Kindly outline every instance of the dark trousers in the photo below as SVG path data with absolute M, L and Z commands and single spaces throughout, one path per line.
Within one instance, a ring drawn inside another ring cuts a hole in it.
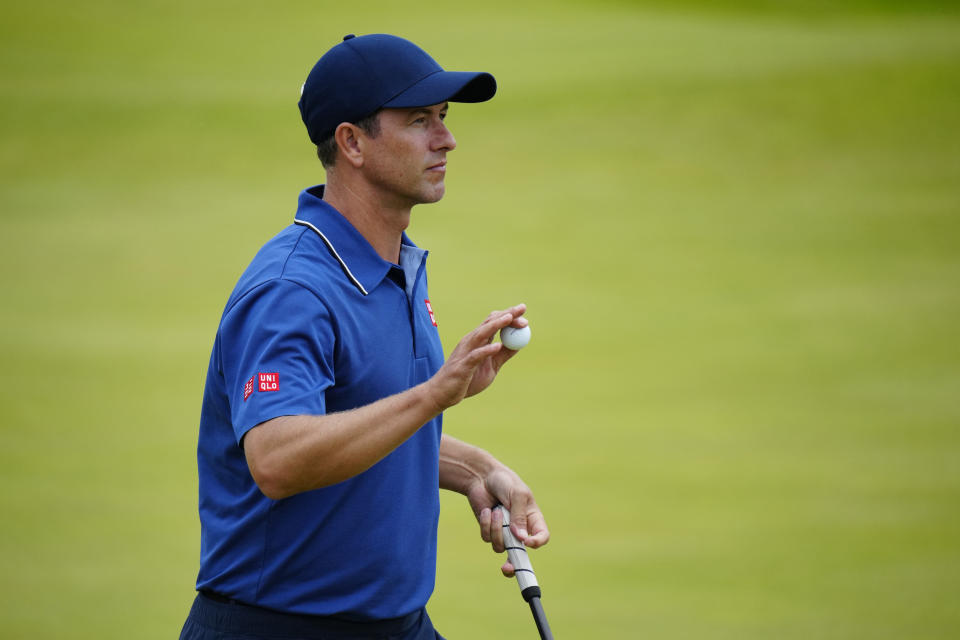
M 180 635 L 180 640 L 433 640 L 444 640 L 434 629 L 426 610 L 422 609 L 401 618 L 368 622 L 360 622 L 328 617 L 288 614 L 277 612 L 230 601 L 222 601 L 201 593 L 196 598 Z

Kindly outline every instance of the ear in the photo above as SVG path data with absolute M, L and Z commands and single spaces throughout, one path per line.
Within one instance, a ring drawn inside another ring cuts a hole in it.
M 359 127 L 351 123 L 346 122 L 339 124 L 335 131 L 334 136 L 341 156 L 355 168 L 360 168 L 363 164 L 363 146 L 361 138 L 363 134 Z

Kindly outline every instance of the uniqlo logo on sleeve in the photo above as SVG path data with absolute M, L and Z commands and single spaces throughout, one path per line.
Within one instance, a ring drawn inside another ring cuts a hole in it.
M 258 391 L 263 392 L 279 391 L 279 374 L 275 372 L 273 373 L 258 373 Z
M 431 321 L 434 327 L 437 327 L 438 325 L 431 303 L 429 299 L 425 299 L 424 301 Z
M 244 386 L 243 397 L 245 403 L 254 390 L 255 376 L 251 376 L 250 380 L 247 380 Z

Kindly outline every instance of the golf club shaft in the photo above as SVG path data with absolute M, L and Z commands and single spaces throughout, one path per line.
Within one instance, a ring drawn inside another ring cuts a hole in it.
M 541 640 L 553 640 L 553 635 L 548 623 L 539 597 L 534 596 L 530 599 L 529 603 Z
M 513 565 L 522 596 L 529 604 L 538 630 L 542 640 L 553 640 L 553 636 L 540 601 L 541 591 L 524 545 L 516 539 L 510 528 L 510 513 L 506 507 L 500 506 L 503 518 L 503 539 L 507 552 L 509 562 Z

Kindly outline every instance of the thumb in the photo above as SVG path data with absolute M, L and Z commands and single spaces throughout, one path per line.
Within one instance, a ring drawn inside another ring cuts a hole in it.
M 510 506 L 511 530 L 521 543 L 524 543 L 529 536 L 527 529 L 527 500 L 517 497 Z

